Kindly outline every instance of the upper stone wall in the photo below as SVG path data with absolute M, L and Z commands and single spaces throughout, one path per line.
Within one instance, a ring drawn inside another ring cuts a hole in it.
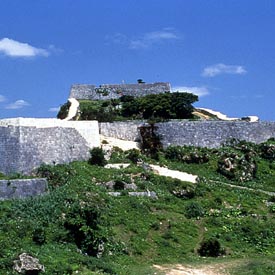
M 131 96 L 138 97 L 144 96 L 150 94 L 157 94 L 171 91 L 171 87 L 169 83 L 163 82 L 152 83 L 152 84 L 148 83 L 130 84 L 104 84 L 97 87 L 94 85 L 90 85 L 78 84 L 72 85 L 69 97 L 71 98 L 91 100 L 106 100 L 119 98 L 123 95 L 127 95 Z

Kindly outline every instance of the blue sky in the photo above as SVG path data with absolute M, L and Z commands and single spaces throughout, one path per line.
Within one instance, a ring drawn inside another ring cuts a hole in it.
M 56 117 L 56 108 L 67 101 L 70 86 L 75 83 L 95 84 L 118 83 L 134 83 L 140 78 L 149 83 L 161 81 L 170 82 L 174 89 L 193 92 L 199 95 L 199 101 L 195 106 L 214 109 L 233 117 L 240 117 L 250 115 L 258 115 L 261 120 L 275 120 L 274 102 L 275 72 L 275 1 L 269 0 L 99 0 L 0 0 L 0 117 Z

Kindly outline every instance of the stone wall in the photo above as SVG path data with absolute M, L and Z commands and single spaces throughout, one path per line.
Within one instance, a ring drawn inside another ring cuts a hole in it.
M 83 84 L 78 84 L 72 85 L 70 93 L 69 98 L 83 99 L 90 100 L 102 100 L 115 99 L 119 98 L 123 95 L 127 95 L 131 96 L 138 97 L 144 96 L 150 94 L 157 94 L 171 91 L 170 83 L 160 82 L 155 83 L 125 84 L 104 84 L 97 87 L 95 85 Z
M 24 179 L 4 180 L 0 180 L 0 200 L 13 199 L 24 198 L 31 197 L 44 194 L 47 190 L 47 180 L 43 178 L 38 178 L 34 179 Z
M 17 172 L 27 174 L 44 163 L 48 164 L 61 163 L 66 163 L 77 160 L 86 160 L 90 157 L 89 148 L 100 146 L 99 130 L 97 121 L 63 121 L 55 119 L 39 119 L 17 118 L 15 119 L 8 119 L 0 120 L 0 173 L 9 174 Z
M 16 172 L 18 161 L 19 163 L 20 154 L 19 133 L 19 128 L 11 127 L 0 127 L 0 172 L 5 173 L 9 171 L 12 172 L 10 171 Z
M 99 132 L 100 134 L 108 137 L 112 137 L 124 140 L 133 141 L 138 141 L 140 140 L 138 127 L 144 124 L 144 122 L 142 121 L 128 121 L 126 122 L 107 122 L 99 123 Z
M 272 137 L 275 137 L 275 122 L 253 122 L 255 123 L 236 121 L 177 121 L 173 122 L 161 123 L 157 124 L 158 128 L 158 132 L 161 136 L 163 145 L 166 147 L 170 145 L 189 145 L 213 148 L 220 146 L 227 141 L 233 138 L 240 140 L 244 140 L 256 143 L 260 143 L 265 141 Z
M 188 121 L 183 120 L 181 121 L 173 121 L 162 123 L 157 123 L 157 133 L 161 136 L 164 147 L 171 145 L 188 145 L 213 148 L 218 147 L 227 141 L 233 138 L 241 140 L 245 140 L 257 143 L 263 142 L 272 137 L 275 137 L 275 122 L 254 122 L 254 123 L 238 121 Z M 100 123 L 100 127 L 102 135 L 128 140 L 139 140 L 139 132 L 137 128 L 143 124 L 142 122 L 114 122 L 112 123 Z
M 52 118 L 42 119 L 44 118 L 24 118 L 18 117 L 20 118 L 14 118 L 4 119 L 0 120 L 0 126 L 6 126 L 4 127 L 15 126 L 23 126 L 39 128 L 51 128 L 55 127 L 68 128 L 72 128 L 76 129 L 79 134 L 84 138 L 90 147 L 96 147 L 100 145 L 99 130 L 97 121 L 68 121 Z
M 78 160 L 86 160 L 90 157 L 89 150 L 90 148 L 84 138 L 73 128 L 58 128 L 60 127 L 48 128 L 20 127 L 20 157 L 18 162 L 16 171 L 25 174 L 27 174 L 39 166 L 43 163 L 48 164 L 63 163 L 67 163 Z M 4 171 L 10 173 L 14 171 Z

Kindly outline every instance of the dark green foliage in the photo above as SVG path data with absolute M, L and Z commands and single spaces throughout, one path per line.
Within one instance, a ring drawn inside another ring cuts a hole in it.
M 102 242 L 106 242 L 106 237 L 100 235 L 99 227 L 102 223 L 101 211 L 102 205 L 99 207 L 95 207 L 95 205 L 90 205 L 83 203 L 83 204 L 76 202 L 71 205 L 70 209 L 66 215 L 66 218 L 64 222 L 64 226 L 68 231 L 68 235 L 67 239 L 69 242 L 73 242 L 85 253 L 92 256 L 97 256 L 99 244 Z
M 107 162 L 104 156 L 104 152 L 102 148 L 98 147 L 96 147 L 90 150 L 90 152 L 91 156 L 89 160 L 88 159 L 88 163 L 92 165 L 104 166 L 108 163 Z
M 218 166 L 217 171 L 225 176 L 230 179 L 242 182 L 249 181 L 256 177 L 257 169 L 257 164 L 256 160 L 258 150 L 257 145 L 245 141 L 231 140 L 220 150 L 218 154 L 219 155 Z
M 215 238 L 212 238 L 205 240 L 200 244 L 200 249 L 199 247 L 198 252 L 200 256 L 211 257 L 217 257 L 223 254 L 223 250 L 222 249 L 219 240 Z
M 166 158 L 171 160 L 180 161 L 187 163 L 194 163 L 198 164 L 207 163 L 209 160 L 209 153 L 212 151 L 206 148 L 200 148 L 189 146 L 169 146 L 165 151 L 164 153 Z
M 125 152 L 126 154 L 126 158 L 130 160 L 131 161 L 136 164 L 139 160 L 141 158 L 141 154 L 139 150 L 137 149 L 131 149 Z
M 66 184 L 71 177 L 75 175 L 76 171 L 69 164 L 65 164 L 49 165 L 43 164 L 37 169 L 36 174 L 38 177 L 42 177 L 47 178 L 48 182 L 51 187 L 57 187 Z
M 196 218 L 203 217 L 204 213 L 204 210 L 200 203 L 196 202 L 189 202 L 185 207 L 185 216 L 190 219 L 191 218 Z
M 168 93 L 156 94 L 150 94 L 143 97 L 134 98 L 133 96 L 123 96 L 119 99 L 115 99 L 100 101 L 81 100 L 79 108 L 80 120 L 97 120 L 101 122 L 110 122 L 127 118 L 136 119 L 152 119 L 156 120 L 179 119 L 186 119 L 193 118 L 192 111 L 193 113 L 193 108 L 192 104 L 198 100 L 198 96 L 188 93 Z M 68 102 L 61 107 L 62 111 L 59 112 L 58 117 L 61 118 L 61 115 L 64 119 L 67 115 L 66 111 L 69 107 Z M 109 95 L 105 89 L 97 91 L 104 96 Z
M 174 195 L 179 198 L 186 199 L 190 199 L 194 197 L 195 195 L 195 186 L 187 182 L 184 182 L 177 179 L 173 179 L 168 185 L 168 188 L 170 192 Z
M 263 158 L 268 160 L 273 161 L 275 160 L 275 142 L 271 141 L 270 141 L 260 144 L 259 149 L 260 149 L 260 153 Z
M 71 104 L 68 100 L 66 103 L 61 106 L 59 111 L 57 115 L 57 118 L 61 119 L 65 119 L 67 117 Z
M 139 130 L 141 138 L 141 148 L 142 152 L 146 154 L 151 156 L 153 158 L 157 159 L 158 157 L 158 153 L 162 148 L 161 140 L 160 136 L 156 133 L 157 128 L 158 127 L 153 124 L 147 124 L 149 125 L 144 125 L 140 127 L 139 126 Z
M 123 98 L 122 105 L 122 114 L 127 117 L 133 117 L 147 119 L 157 118 L 162 119 L 176 119 L 174 118 L 182 119 L 193 118 L 192 112 L 193 108 L 192 104 L 198 100 L 198 97 L 195 95 L 187 93 L 181 93 L 177 92 L 175 93 L 165 93 L 154 95 L 156 94 L 150 94 L 146 96 L 137 98 L 129 98 L 126 102 Z
M 109 100 L 110 101 L 80 101 L 80 105 L 79 107 L 80 111 L 80 115 L 79 120 L 97 120 L 100 122 L 112 122 L 115 118 L 117 114 L 116 105 L 117 107 L 117 102 Z
M 41 226 L 40 227 L 36 227 L 33 231 L 32 235 L 32 239 L 36 244 L 41 245 L 45 243 L 46 241 L 46 237 L 45 228 Z

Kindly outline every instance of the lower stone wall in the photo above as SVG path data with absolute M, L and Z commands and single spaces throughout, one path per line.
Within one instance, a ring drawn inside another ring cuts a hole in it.
M 47 128 L 42 128 L 18 126 L 3 127 L 0 127 L 0 172 L 6 174 L 19 173 L 28 174 L 43 163 L 47 164 L 64 163 L 68 163 L 77 160 L 87 160 L 90 156 L 89 151 L 90 147 L 86 139 L 74 128 L 63 128 L 59 127 Z
M 244 140 L 256 143 L 260 143 L 265 141 L 272 137 L 275 137 L 275 122 L 253 122 L 253 123 L 241 121 L 188 121 L 183 120 L 181 121 L 173 121 L 155 124 L 157 127 L 157 133 L 161 136 L 161 140 L 164 147 L 171 145 L 188 145 L 213 148 L 218 147 L 227 141 L 233 138 L 241 140 Z M 121 139 L 134 141 L 139 139 L 139 134 L 138 127 L 144 125 L 141 121 L 136 122 L 124 122 L 100 123 L 101 134 L 107 136 Z
M 90 148 L 84 138 L 80 135 L 76 129 L 70 128 L 58 128 L 60 127 L 48 128 L 20 127 L 20 161 L 18 162 L 17 171 L 26 174 L 38 167 L 43 163 L 48 164 L 63 163 L 67 163 L 78 160 L 86 160 L 90 157 L 89 150 Z
M 39 195 L 41 195 L 47 192 L 47 180 L 44 178 L 38 178 L 34 179 L 24 179 L 4 180 L 0 180 L 0 200 L 14 199 L 31 197 Z

